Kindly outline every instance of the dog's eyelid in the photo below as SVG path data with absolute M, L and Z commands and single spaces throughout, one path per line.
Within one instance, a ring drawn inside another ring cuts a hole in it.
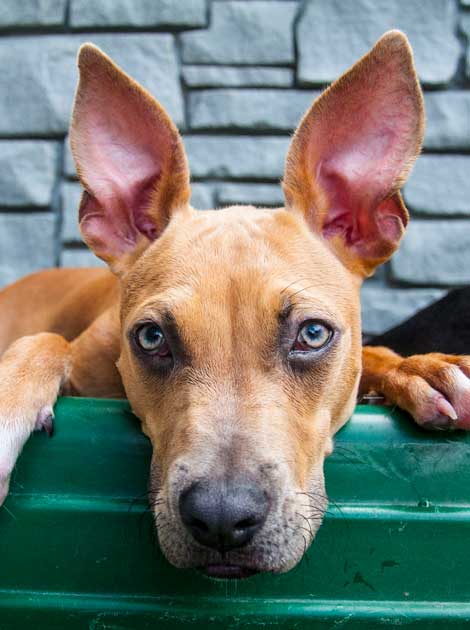
M 142 325 L 151 324 L 158 326 L 164 330 L 167 328 L 177 328 L 176 318 L 170 310 L 166 309 L 161 309 L 157 310 L 155 309 L 146 309 L 142 312 L 128 325 L 128 330 L 134 330 Z
M 282 302 L 278 314 L 279 321 L 283 322 L 290 319 L 300 324 L 304 321 L 310 320 L 316 320 L 324 323 L 329 326 L 334 327 L 333 321 L 336 319 L 330 314 L 329 310 L 320 303 L 315 304 L 313 301 L 301 301 L 295 302 L 288 298 Z
M 130 323 L 127 327 L 127 335 L 129 338 L 134 336 L 139 329 L 145 326 L 153 325 L 162 329 L 163 332 L 163 328 L 160 323 L 158 318 L 148 317 L 142 317 Z
M 334 333 L 343 334 L 345 327 L 338 317 L 333 317 L 323 309 L 313 308 L 306 305 L 296 308 L 293 304 L 283 308 L 279 314 L 279 322 L 288 324 L 291 331 L 293 333 L 309 322 L 317 322 L 331 329 Z

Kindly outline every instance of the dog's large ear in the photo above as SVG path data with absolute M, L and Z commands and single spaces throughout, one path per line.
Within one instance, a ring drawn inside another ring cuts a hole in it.
M 121 274 L 151 242 L 159 236 L 175 211 L 187 208 L 190 196 L 189 171 L 181 139 L 177 129 L 162 106 L 145 90 L 120 69 L 100 50 L 92 44 L 85 44 L 79 49 L 78 62 L 80 77 L 75 99 L 70 135 L 72 151 L 80 180 L 85 190 L 81 202 L 79 214 L 80 227 L 84 240 L 97 255 L 108 263 L 114 272 Z
M 407 177 L 420 150 L 424 131 L 424 116 L 423 99 L 415 71 L 411 49 L 405 35 L 398 31 L 390 31 L 379 40 L 371 51 L 335 82 L 315 101 L 304 117 L 294 135 L 288 154 L 283 185 L 288 209 L 302 212 L 314 231 L 322 235 L 346 266 L 362 276 L 370 275 L 377 265 L 389 258 L 398 245 L 408 221 L 408 214 L 399 191 Z

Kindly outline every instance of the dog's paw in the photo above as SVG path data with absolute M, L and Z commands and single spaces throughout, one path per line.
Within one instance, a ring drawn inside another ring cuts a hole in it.
M 22 337 L 13 343 L 2 356 L 0 362 L 0 505 L 7 494 L 11 475 L 17 459 L 25 443 L 34 430 L 44 430 L 51 436 L 53 428 L 53 407 L 70 371 L 70 346 L 65 339 L 52 333 L 40 333 L 36 335 Z
M 53 432 L 53 420 L 54 418 L 52 406 L 48 404 L 46 404 L 28 410 L 24 409 L 15 413 L 11 411 L 2 413 L 0 408 L 0 506 L 8 494 L 10 482 L 10 478 L 18 457 L 25 443 L 33 431 L 45 430 L 50 437 Z
M 391 369 L 385 377 L 384 390 L 389 401 L 408 411 L 419 425 L 425 428 L 435 430 L 470 429 L 470 356 L 460 356 L 431 353 L 431 354 L 411 356 L 402 360 L 399 365 Z

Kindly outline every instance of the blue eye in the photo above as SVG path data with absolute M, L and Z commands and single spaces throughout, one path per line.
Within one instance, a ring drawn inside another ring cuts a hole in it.
M 299 351 L 319 350 L 328 344 L 332 337 L 333 331 L 323 323 L 313 321 L 315 322 L 309 322 L 303 325 L 299 330 L 293 349 Z
M 158 325 L 151 323 L 140 326 L 136 333 L 136 340 L 141 349 L 148 353 L 155 354 L 162 357 L 167 357 L 170 353 L 170 349 L 162 330 Z

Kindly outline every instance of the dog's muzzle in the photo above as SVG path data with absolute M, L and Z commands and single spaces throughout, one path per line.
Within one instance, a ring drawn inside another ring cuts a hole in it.
M 226 578 L 243 576 L 247 572 L 241 567 L 224 563 L 223 558 L 227 552 L 245 547 L 263 527 L 270 509 L 270 497 L 256 482 L 245 477 L 227 479 L 225 478 L 196 482 L 183 492 L 179 500 L 180 519 L 195 542 L 202 546 L 219 552 L 222 560 L 220 564 L 202 567 L 209 576 Z

